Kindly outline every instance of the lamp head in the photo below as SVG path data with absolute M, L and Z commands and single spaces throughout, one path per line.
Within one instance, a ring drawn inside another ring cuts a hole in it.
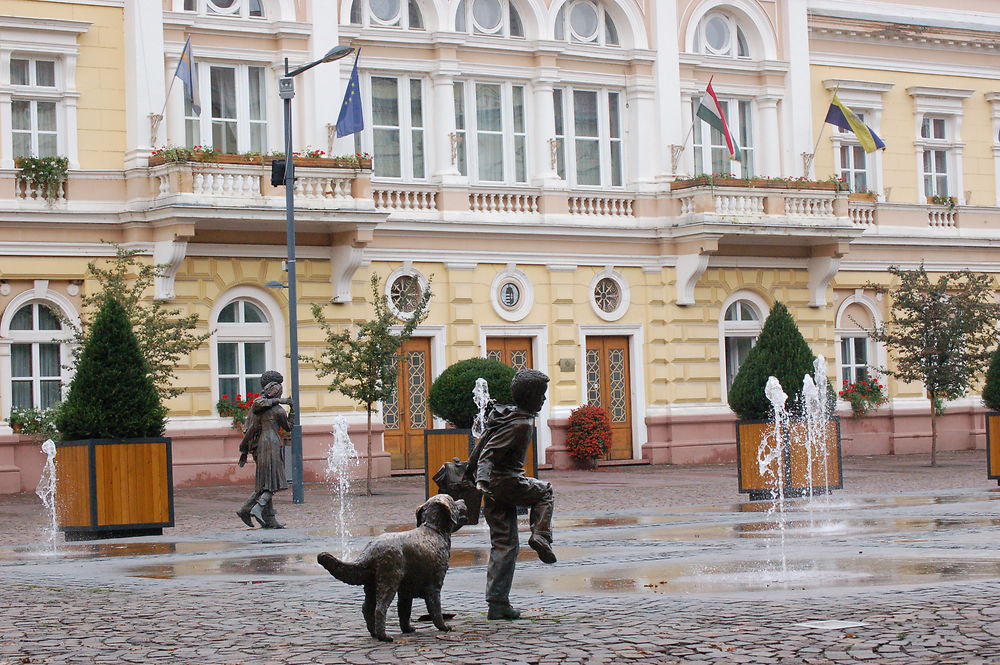
M 347 56 L 354 52 L 354 48 L 352 47 L 341 45 L 337 45 L 330 49 L 323 57 L 320 61 L 325 63 L 335 61 Z

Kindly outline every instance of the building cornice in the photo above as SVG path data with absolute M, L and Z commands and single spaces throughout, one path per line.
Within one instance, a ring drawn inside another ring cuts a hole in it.
M 87 32 L 93 22 L 86 21 L 46 18 L 7 16 L 0 16 L 0 30 L 8 29 L 23 30 L 35 30 L 49 32 L 60 32 L 76 34 L 81 34 Z

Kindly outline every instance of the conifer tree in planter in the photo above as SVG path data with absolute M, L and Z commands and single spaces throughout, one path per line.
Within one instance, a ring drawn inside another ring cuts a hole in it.
M 57 460 L 57 495 L 60 499 L 60 526 L 69 539 L 160 534 L 164 526 L 173 526 L 170 438 L 163 438 L 166 414 L 125 311 L 117 299 L 109 296 L 104 299 L 86 337 L 66 399 L 57 415 L 56 424 L 62 439 Z
M 794 422 L 788 432 L 779 433 L 785 442 L 784 465 L 784 495 L 792 495 L 813 492 L 818 493 L 841 487 L 839 422 L 835 418 L 828 434 L 826 465 L 813 458 L 806 449 L 801 420 L 801 409 L 804 376 L 813 374 L 815 358 L 785 305 L 777 302 L 765 322 L 756 342 L 739 369 L 728 395 L 729 406 L 739 418 L 737 425 L 737 450 L 739 466 L 739 491 L 750 493 L 752 499 L 768 498 L 775 490 L 765 485 L 765 478 L 758 468 L 758 453 L 766 435 L 772 430 L 772 406 L 765 393 L 768 377 L 775 376 L 788 398 L 786 404 Z M 811 460 L 814 479 L 818 468 L 827 469 L 826 480 L 820 485 L 806 483 L 806 475 Z M 826 394 L 828 409 L 833 402 L 833 392 L 828 382 L 819 389 Z
M 985 414 L 986 423 L 987 455 L 988 478 L 997 480 L 1000 486 L 1000 346 L 993 352 L 982 392 L 983 402 L 990 411 Z

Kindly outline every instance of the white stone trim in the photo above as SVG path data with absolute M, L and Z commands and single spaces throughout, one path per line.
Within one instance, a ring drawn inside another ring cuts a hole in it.
M 522 320 L 531 310 L 534 304 L 534 287 L 527 275 L 513 265 L 509 265 L 495 275 L 490 285 L 490 303 L 498 316 L 506 321 L 515 322 Z M 506 282 L 513 282 L 520 291 L 520 300 L 515 308 L 507 308 L 501 303 L 499 290 Z
M 643 446 L 647 441 L 648 435 L 644 415 L 647 401 L 645 378 L 645 356 L 644 329 L 642 324 L 606 325 L 580 325 L 578 329 L 580 350 L 578 360 L 578 369 L 577 376 L 580 383 L 580 404 L 587 404 L 586 359 L 586 340 L 588 336 L 625 336 L 629 338 L 630 381 L 633 459 L 641 459 Z
M 624 276 L 612 267 L 608 266 L 596 273 L 589 285 L 588 300 L 594 313 L 603 320 L 610 322 L 616 321 L 622 318 L 628 310 L 630 305 L 630 287 Z M 595 289 L 599 282 L 606 278 L 611 279 L 618 285 L 620 292 L 620 298 L 618 306 L 612 312 L 606 312 L 598 306 L 595 297 Z
M 713 10 L 717 10 L 733 15 L 744 29 L 744 33 L 748 40 L 753 60 L 777 60 L 777 40 L 771 21 L 758 4 L 749 0 L 707 0 L 696 7 L 681 23 L 686 20 L 686 27 L 684 37 L 684 51 L 688 53 L 698 53 L 696 41 L 699 26 L 704 16 Z
M 842 358 L 841 341 L 845 336 L 858 337 L 858 331 L 862 328 L 850 328 L 845 325 L 844 316 L 848 307 L 852 304 L 859 304 L 868 310 L 876 327 L 882 326 L 884 322 L 881 305 L 867 293 L 865 289 L 856 289 L 852 295 L 846 297 L 838 306 L 835 319 L 834 342 L 835 353 L 834 358 L 836 365 L 834 375 L 836 379 L 835 388 L 838 394 L 843 381 L 841 374 Z M 873 356 L 870 360 L 869 366 L 879 372 L 885 369 L 889 363 L 885 344 L 872 340 Z M 848 403 L 840 400 L 844 404 Z
M 408 259 L 403 265 L 395 269 L 387 276 L 383 285 L 383 291 L 386 298 L 389 311 L 397 318 L 403 320 L 408 320 L 413 317 L 413 313 L 406 313 L 398 310 L 392 300 L 391 293 L 392 284 L 400 277 L 405 276 L 416 277 L 422 293 L 427 289 L 429 283 L 425 275 L 420 271 L 412 267 L 412 264 Z
M 265 342 L 269 366 L 265 369 L 276 369 L 287 379 L 290 375 L 289 361 L 286 357 L 286 339 L 288 320 L 283 309 L 276 299 L 265 288 L 248 285 L 239 285 L 220 293 L 213 303 L 208 320 L 210 329 L 215 332 L 209 339 L 211 394 L 213 413 L 217 415 L 215 406 L 221 395 L 219 388 L 218 343 L 233 341 Z M 262 309 L 269 318 L 270 338 L 226 337 L 220 340 L 218 317 L 224 307 L 238 299 L 248 300 Z
M 727 397 L 728 393 L 726 380 L 727 374 L 725 344 L 726 336 L 755 337 L 759 335 L 770 312 L 771 307 L 761 295 L 754 291 L 747 289 L 741 289 L 729 295 L 723 302 L 719 310 L 717 327 L 718 331 L 719 365 L 720 372 L 719 377 L 722 404 L 728 407 Z M 760 321 L 736 321 L 728 322 L 724 319 L 727 309 L 738 300 L 748 301 L 755 306 L 760 317 Z

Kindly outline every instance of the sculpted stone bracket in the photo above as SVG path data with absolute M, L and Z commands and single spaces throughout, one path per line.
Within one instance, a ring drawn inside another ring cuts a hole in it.
M 837 273 L 843 257 L 847 250 L 847 243 L 840 243 L 832 245 L 816 247 L 808 261 L 807 266 L 809 280 L 807 285 L 810 295 L 809 306 L 817 308 L 827 306 L 826 291 L 833 278 Z
M 369 229 L 357 229 L 352 231 L 335 234 L 330 254 L 331 266 L 331 282 L 333 292 L 330 303 L 348 303 L 352 301 L 351 286 L 354 273 L 362 265 L 364 258 L 364 249 L 371 241 L 374 233 Z
M 171 300 L 175 298 L 174 282 L 178 270 L 186 255 L 189 236 L 171 232 L 171 237 L 153 241 L 153 261 L 155 265 L 163 266 L 162 273 L 154 277 L 154 300 Z
M 718 250 L 718 238 L 712 237 L 706 237 L 694 243 L 678 249 L 675 271 L 676 279 L 676 306 L 688 306 L 696 304 L 694 293 L 695 287 L 709 265 L 710 256 Z

